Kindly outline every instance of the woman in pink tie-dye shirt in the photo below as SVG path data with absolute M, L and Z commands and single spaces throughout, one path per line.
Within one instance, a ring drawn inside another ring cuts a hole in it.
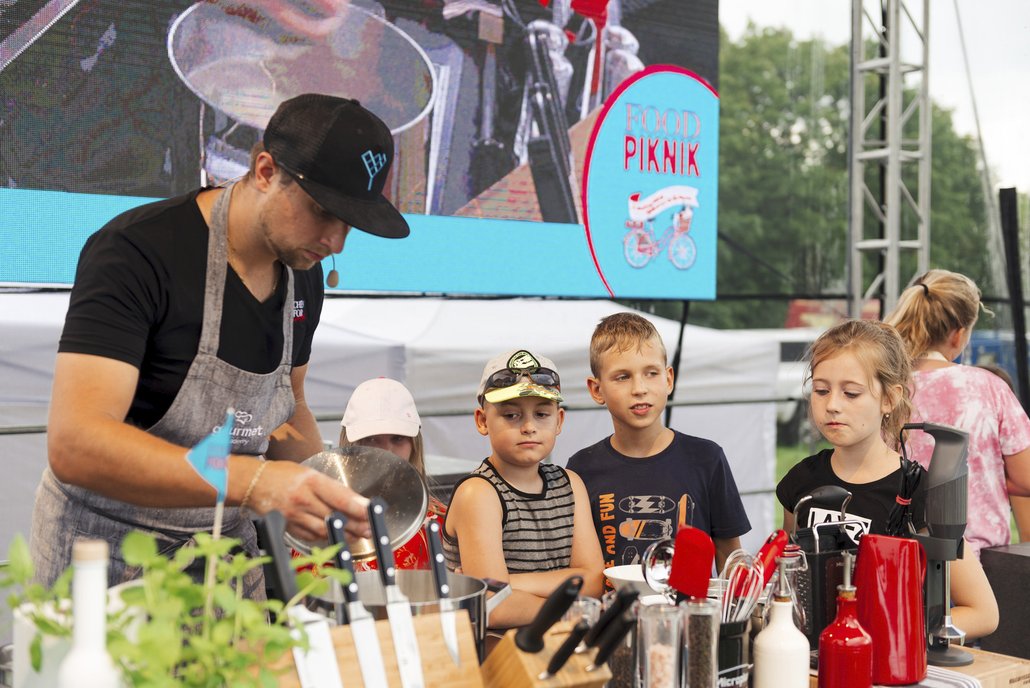
M 968 457 L 969 471 L 966 539 L 977 557 L 981 548 L 1008 544 L 1010 540 L 1010 516 L 1009 495 L 1030 495 L 1030 421 L 1013 392 L 1003 380 L 987 370 L 953 363 L 967 345 L 981 308 L 980 291 L 974 282 L 964 275 L 936 268 L 919 277 L 903 292 L 895 309 L 886 319 L 902 336 L 913 360 L 914 410 L 912 422 L 931 422 L 948 425 L 969 433 Z M 924 432 L 911 432 L 908 445 L 911 456 L 925 467 L 929 465 L 934 441 Z

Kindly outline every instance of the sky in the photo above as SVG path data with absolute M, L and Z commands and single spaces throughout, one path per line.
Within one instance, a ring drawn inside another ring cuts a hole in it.
M 956 14 L 956 4 L 963 29 L 971 76 L 988 163 L 994 174 L 995 187 L 1015 186 L 1021 193 L 1030 193 L 1030 133 L 1027 129 L 1030 95 L 1030 0 L 930 0 L 929 77 L 930 97 L 937 105 L 952 109 L 955 128 L 961 134 L 974 135 L 976 131 L 973 104 L 964 66 Z M 733 40 L 742 35 L 750 18 L 757 26 L 787 27 L 800 39 L 820 37 L 832 44 L 844 44 L 850 42 L 851 0 L 719 0 L 720 22 Z M 922 10 L 922 2 L 908 0 L 910 10 L 918 17 Z M 878 12 L 879 3 L 866 1 L 867 11 Z M 970 183 L 979 184 L 979 180 L 973 176 Z

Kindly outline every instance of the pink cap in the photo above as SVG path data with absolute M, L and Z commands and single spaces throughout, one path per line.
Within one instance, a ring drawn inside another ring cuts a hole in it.
M 396 435 L 415 437 L 420 432 L 421 422 L 412 395 L 402 383 L 392 379 L 382 377 L 364 381 L 356 387 L 349 401 L 340 425 L 346 429 L 347 439 L 353 442 L 375 435 Z

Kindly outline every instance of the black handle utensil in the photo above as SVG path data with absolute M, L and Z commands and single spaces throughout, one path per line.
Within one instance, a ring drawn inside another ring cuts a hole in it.
M 273 509 L 254 522 L 265 552 L 272 558 L 271 564 L 265 566 L 266 582 L 271 597 L 279 600 L 286 604 L 295 597 L 298 591 L 295 571 L 289 554 L 286 549 L 283 537 L 285 532 L 285 519 L 279 511 Z
M 587 633 L 590 627 L 587 620 L 581 619 L 571 631 L 566 639 L 563 643 L 556 651 L 549 662 L 545 671 L 538 676 L 538 680 L 546 680 L 552 677 L 562 669 L 579 644 Z
M 536 653 L 542 650 L 544 646 L 543 636 L 555 622 L 559 620 L 577 597 L 584 583 L 582 576 L 575 575 L 570 577 L 553 590 L 531 623 L 518 630 L 515 636 L 515 643 L 520 650 L 531 653 Z
M 456 621 L 454 613 L 454 606 L 450 596 L 450 588 L 447 569 L 442 545 L 440 524 L 431 518 L 425 527 L 426 536 L 430 557 L 430 564 L 437 590 L 439 602 L 441 628 L 445 643 L 454 663 L 460 666 L 460 654 L 458 644 Z
M 344 533 L 344 528 L 348 518 L 339 512 L 332 512 L 326 519 L 326 523 L 329 542 L 334 545 L 340 545 L 340 549 L 334 556 L 333 565 L 339 570 L 349 573 L 351 581 L 346 585 L 340 584 L 344 603 L 348 604 L 357 600 L 357 585 L 355 571 L 352 558 Z M 347 614 L 344 606 L 334 602 L 337 624 L 342 625 L 347 623 Z
M 629 609 L 639 595 L 639 591 L 627 587 L 619 590 L 611 604 L 601 615 L 596 623 L 589 631 L 583 639 L 583 644 L 585 648 L 595 647 L 599 644 L 601 636 L 607 627 L 625 611 Z
M 592 672 L 604 665 L 617 647 L 636 624 L 636 617 L 632 611 L 627 611 L 620 615 L 618 619 L 611 623 L 602 635 L 598 643 L 598 650 L 591 664 L 586 667 L 586 671 Z

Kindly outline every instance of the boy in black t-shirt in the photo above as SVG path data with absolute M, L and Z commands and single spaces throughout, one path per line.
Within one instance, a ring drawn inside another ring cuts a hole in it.
M 663 426 L 663 414 L 673 386 L 673 373 L 660 335 L 649 321 L 638 315 L 626 312 L 605 317 L 594 330 L 590 347 L 591 377 L 586 381 L 593 400 L 609 408 L 615 432 L 607 438 L 572 455 L 567 466 L 582 477 L 590 497 L 591 509 L 606 567 L 638 563 L 644 550 L 655 540 L 674 537 L 680 524 L 697 527 L 711 535 L 716 547 L 716 564 L 720 570 L 728 554 L 740 546 L 740 536 L 751 529 L 723 450 L 714 442 L 680 433 Z

